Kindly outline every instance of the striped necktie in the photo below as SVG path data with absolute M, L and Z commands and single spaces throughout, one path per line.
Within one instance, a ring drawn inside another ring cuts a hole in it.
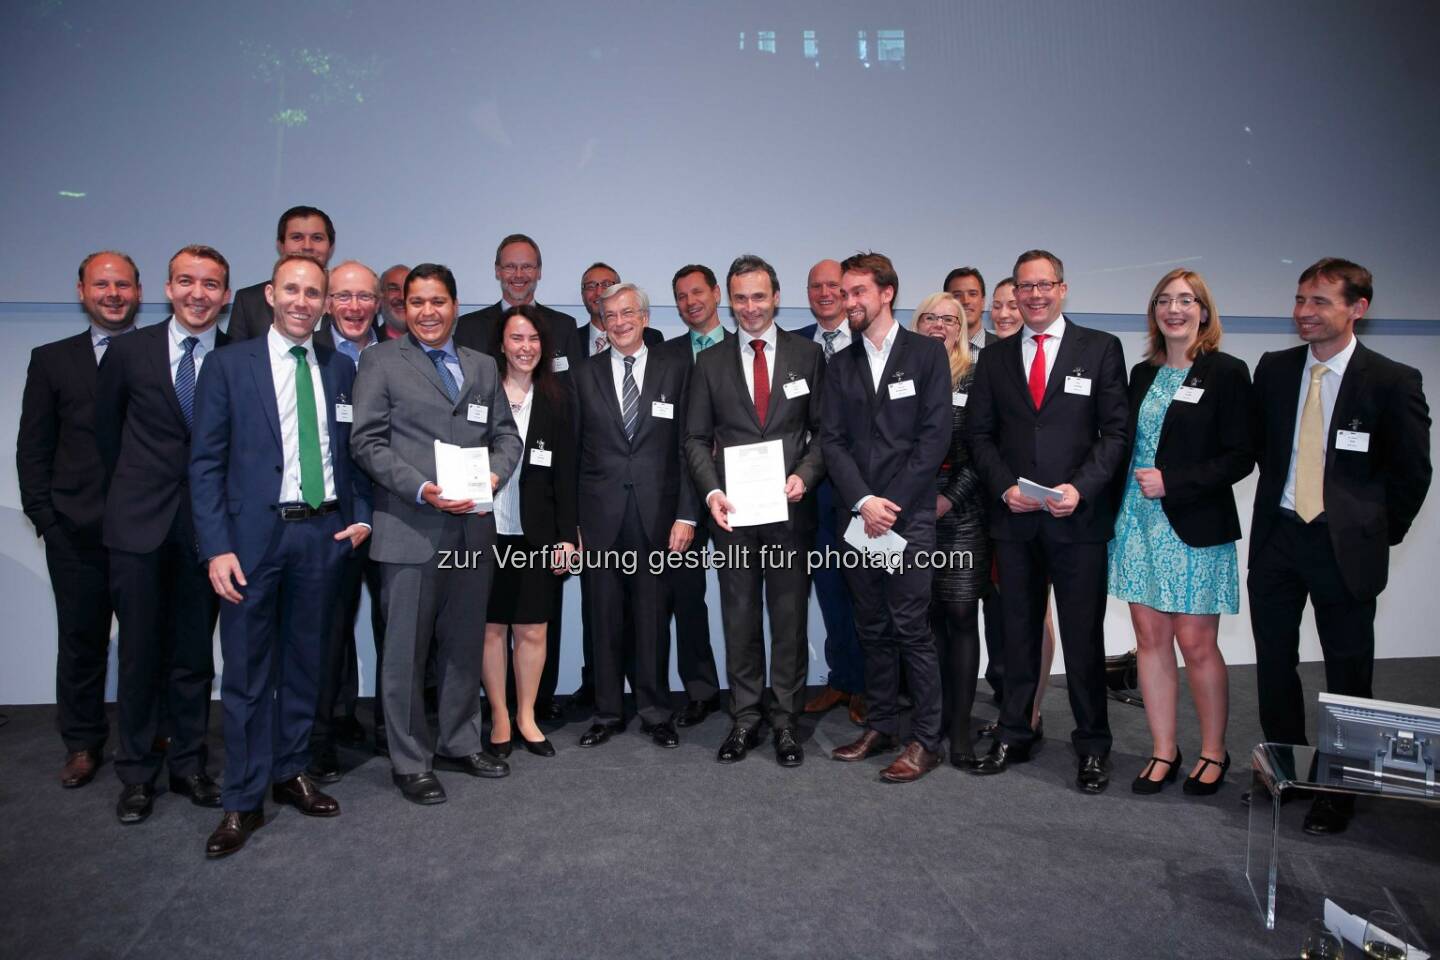
M 174 385 L 177 399 L 181 408 L 187 427 L 193 427 L 196 376 L 194 352 L 199 343 L 198 338 L 191 336 L 185 338 L 182 343 L 183 352 L 176 372 Z
M 459 397 L 459 388 L 446 362 L 446 355 L 443 350 L 426 350 L 437 371 L 446 394 L 453 405 Z
M 624 367 L 624 373 L 622 385 L 622 422 L 627 439 L 633 441 L 636 431 L 638 416 L 638 398 L 639 392 L 633 376 L 634 356 L 623 357 Z

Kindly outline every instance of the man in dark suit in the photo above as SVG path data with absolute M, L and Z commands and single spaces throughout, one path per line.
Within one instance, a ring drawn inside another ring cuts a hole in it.
M 208 858 L 232 855 L 262 823 L 265 791 L 308 816 L 329 817 L 340 814 L 339 802 L 319 791 L 305 773 L 323 655 L 344 561 L 369 536 L 369 480 L 350 463 L 348 409 L 355 367 L 332 350 L 315 344 L 313 331 L 326 303 L 326 273 L 318 259 L 296 253 L 279 259 L 265 293 L 275 321 L 270 333 L 218 354 L 207 364 L 197 386 L 190 480 L 200 557 L 206 561 L 211 587 L 221 599 L 222 691 L 226 761 L 222 821 L 206 842 Z
M 99 366 L 112 338 L 131 331 L 142 298 L 138 270 L 131 257 L 113 250 L 89 254 L 80 265 L 76 292 L 90 324 L 85 332 L 36 348 L 32 353 L 23 394 L 17 441 L 16 467 L 23 509 L 45 544 L 46 560 L 56 604 L 57 640 L 56 698 L 58 727 L 68 755 L 60 777 L 63 788 L 82 787 L 93 779 L 101 761 L 110 726 L 105 711 L 105 682 L 112 615 L 106 552 L 101 541 L 104 475 L 95 439 L 95 399 Z
M 722 565 L 719 572 L 733 728 L 717 753 L 720 763 L 737 762 L 758 742 L 766 680 L 765 636 L 761 609 L 768 607 L 770 619 L 771 722 L 777 759 L 782 766 L 799 766 L 804 758 L 798 726 L 807 675 L 809 579 L 805 562 L 813 541 L 815 522 L 813 491 L 824 472 L 819 440 L 824 363 L 820 348 L 810 340 L 778 330 L 773 321 L 779 305 L 779 283 L 773 267 L 757 256 L 744 255 L 732 262 L 727 278 L 730 305 L 737 322 L 737 335 L 696 358 L 689 391 L 686 452 L 697 492 L 705 498 L 717 547 L 725 554 L 745 558 L 741 566 Z M 760 443 L 779 443 L 785 475 L 774 478 L 788 502 L 785 520 L 755 524 L 734 507 L 726 493 L 726 449 Z
M 1107 545 L 1113 533 L 1115 505 L 1111 484 L 1125 464 L 1128 403 L 1122 349 L 1116 337 L 1070 323 L 1061 313 L 1067 290 L 1061 260 L 1044 250 L 1022 253 L 1015 266 L 1016 290 L 1025 324 L 1024 332 L 986 348 L 978 365 L 969 403 L 973 457 L 992 499 L 990 531 L 996 546 L 1005 637 L 1004 695 L 998 736 L 991 750 L 969 772 L 999 774 L 1011 763 L 1027 761 L 1039 741 L 1031 727 L 1031 711 L 1037 687 L 1047 582 L 1054 585 L 1070 700 L 1077 727 L 1071 737 L 1079 759 L 1076 785 L 1085 793 L 1099 793 L 1108 786 L 1111 738 L 1106 707 L 1103 624 L 1106 601 Z M 1059 495 L 1042 501 L 1023 495 L 1017 482 L 1020 477 L 1056 490 Z
M 589 355 L 580 339 L 576 319 L 560 311 L 535 303 L 535 293 L 542 274 L 542 257 L 537 243 L 525 234 L 507 235 L 498 245 L 495 260 L 495 276 L 501 287 L 501 299 L 488 307 L 461 316 L 455 328 L 456 344 L 487 353 L 493 350 L 495 326 L 509 307 L 534 303 L 550 326 L 549 332 L 554 348 L 554 356 L 547 358 L 555 372 L 565 373 L 581 357 Z
M 276 231 L 276 250 L 278 256 L 302 254 L 314 257 L 326 265 L 332 256 L 335 239 L 335 229 L 329 216 L 317 207 L 301 205 L 287 209 L 279 218 Z M 272 311 L 264 295 L 269 279 L 236 291 L 231 305 L 226 333 L 233 342 L 266 335 L 272 324 Z
M 848 705 L 851 722 L 863 727 L 866 714 L 864 699 L 864 658 L 856 631 L 851 601 L 843 573 L 837 566 L 825 564 L 812 571 L 814 588 L 826 628 L 825 655 L 829 672 L 826 684 L 804 707 L 805 713 L 824 713 L 838 705 Z M 842 273 L 839 261 L 827 259 L 813 265 L 807 276 L 807 299 L 815 321 L 795 333 L 820 345 L 826 366 L 853 341 L 846 317 L 841 286 Z M 814 548 L 822 553 L 841 549 L 835 504 L 833 482 L 826 476 L 815 490 L 817 519 Z
M 941 691 L 938 656 L 928 619 L 932 578 L 931 566 L 918 555 L 931 553 L 935 545 L 935 479 L 951 440 L 950 375 L 945 351 L 938 341 L 902 329 L 892 313 L 899 280 L 887 256 L 862 252 L 842 263 L 842 294 L 855 343 L 832 360 L 826 371 L 821 437 L 825 468 L 834 484 L 839 525 L 863 525 L 863 537 L 874 539 L 892 532 L 905 540 L 900 566 L 892 570 L 867 564 L 845 564 L 865 665 L 868 716 L 866 729 L 857 740 L 832 752 L 834 759 L 853 763 L 899 746 L 899 678 L 902 661 L 914 703 L 909 737 L 900 756 L 880 774 L 888 782 L 914 782 L 939 764 L 941 747 Z
M 438 763 L 476 777 L 499 778 L 509 774 L 508 764 L 483 754 L 480 707 L 484 630 L 493 569 L 496 529 L 493 513 L 473 500 L 447 498 L 436 480 L 435 440 L 466 448 L 489 448 L 490 488 L 495 491 L 517 466 L 523 448 L 495 362 L 491 356 L 454 344 L 458 292 L 452 271 L 430 262 L 413 268 L 406 282 L 407 336 L 364 351 L 356 379 L 352 455 L 374 481 L 374 534 L 370 557 L 381 564 L 387 635 L 381 689 L 394 782 L 406 799 L 422 805 L 445 802 L 445 791 L 432 769 Z M 426 661 L 435 639 L 439 732 L 429 728 L 423 695 Z
M 578 516 L 584 551 L 583 577 L 591 580 L 585 592 L 593 629 L 596 710 L 593 723 L 580 739 L 580 747 L 599 746 L 624 729 L 624 606 L 628 602 L 634 618 L 634 691 L 643 729 L 661 747 L 679 746 L 669 694 L 669 589 L 655 564 L 690 547 L 696 520 L 695 496 L 683 452 L 685 401 L 691 366 L 673 352 L 645 347 L 641 334 L 649 320 L 649 300 L 633 283 L 619 283 L 607 290 L 602 302 L 610 349 L 578 365 L 574 379 L 580 418 Z
M 335 742 L 364 743 L 364 731 L 355 715 L 359 688 L 355 626 L 363 586 L 370 592 L 370 617 L 375 649 L 375 672 L 377 677 L 383 663 L 384 620 L 379 565 L 370 559 L 367 541 L 345 556 L 327 643 L 322 655 L 316 714 L 311 736 L 311 760 L 306 772 L 316 782 L 333 783 L 341 777 Z M 349 260 L 330 269 L 327 295 L 328 313 L 313 337 L 317 348 L 333 349 L 357 367 L 361 352 L 386 339 L 378 313 L 383 296 L 378 278 L 366 265 Z M 377 749 L 384 743 L 383 710 L 375 709 Z M 353 401 L 348 391 L 338 402 L 349 408 Z
M 1364 317 L 1374 296 L 1371 272 L 1351 261 L 1325 257 L 1301 273 L 1292 316 L 1304 345 L 1263 355 L 1254 372 L 1254 426 L 1259 468 L 1250 541 L 1248 591 L 1256 650 L 1261 725 L 1267 742 L 1306 744 L 1304 697 L 1297 671 L 1300 621 L 1307 596 L 1312 605 L 1330 693 L 1372 697 L 1375 604 L 1388 579 L 1389 547 L 1400 544 L 1421 507 L 1431 481 L 1430 418 L 1419 371 L 1374 352 L 1355 339 L 1355 327 Z M 1351 801 L 1319 794 L 1304 820 L 1305 831 L 1319 836 L 1344 831 L 1354 810 Z
M 206 771 L 210 695 L 214 672 L 212 641 L 218 605 L 197 554 L 189 485 L 189 464 L 196 380 L 209 355 L 227 342 L 215 325 L 229 294 L 227 261 L 211 247 L 187 246 L 171 257 L 165 290 L 174 311 L 170 319 L 111 342 L 101 368 L 96 400 L 96 439 L 108 481 L 101 537 L 110 554 L 110 591 L 119 626 L 118 745 L 115 770 L 123 786 L 116 813 L 123 824 L 141 823 L 152 813 L 155 782 L 162 762 L 168 766 L 171 792 L 187 795 L 196 806 L 219 806 L 220 788 Z

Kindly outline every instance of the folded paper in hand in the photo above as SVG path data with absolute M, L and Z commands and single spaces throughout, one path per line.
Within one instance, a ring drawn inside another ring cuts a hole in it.
M 479 513 L 488 511 L 493 502 L 490 478 L 491 473 L 487 447 L 463 447 L 434 440 L 434 447 L 436 470 L 436 480 L 442 498 L 456 501 L 473 500 L 477 506 L 471 512 Z

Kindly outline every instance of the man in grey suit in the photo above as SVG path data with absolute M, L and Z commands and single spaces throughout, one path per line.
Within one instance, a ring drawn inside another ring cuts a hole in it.
M 482 753 L 480 701 L 483 625 L 486 619 L 496 532 L 493 514 L 475 512 L 474 501 L 445 499 L 436 481 L 434 441 L 489 449 L 492 491 L 500 486 L 517 466 L 523 447 L 492 357 L 454 344 L 452 337 L 457 313 L 457 288 L 452 272 L 439 264 L 420 264 L 405 278 L 407 335 L 364 351 L 356 378 L 352 457 L 375 481 L 371 558 L 380 563 L 387 628 L 385 657 L 380 682 L 394 781 L 406 798 L 421 805 L 444 802 L 446 793 L 431 769 L 435 760 L 475 777 L 504 777 L 509 766 Z M 423 693 L 425 664 L 432 637 L 436 638 L 439 686 L 438 737 L 427 725 Z

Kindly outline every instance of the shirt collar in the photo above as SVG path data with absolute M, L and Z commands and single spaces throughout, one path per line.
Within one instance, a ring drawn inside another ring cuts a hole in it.
M 1355 351 L 1359 339 L 1352 334 L 1350 343 L 1336 355 L 1325 361 L 1320 361 L 1315 357 L 1312 346 L 1307 352 L 1306 372 L 1316 365 L 1323 362 L 1327 369 L 1343 378 L 1346 369 Z
M 122 330 L 112 333 L 101 328 L 92 322 L 90 325 L 90 330 L 92 347 L 99 346 L 101 340 L 106 338 L 107 342 L 117 337 L 130 332 L 134 329 L 133 323 Z
M 294 347 L 298 346 L 305 350 L 307 362 L 314 358 L 313 336 L 308 336 L 299 343 L 295 343 L 280 333 L 273 325 L 267 332 L 266 336 L 270 351 L 276 357 L 293 357 L 291 351 Z
M 688 335 L 692 348 L 696 346 L 697 342 L 702 336 L 707 337 L 710 345 L 714 345 L 720 343 L 723 339 L 725 335 L 725 329 L 722 324 L 717 322 L 716 326 L 706 333 L 700 334 L 693 330 L 687 330 Z
M 199 340 L 199 346 L 207 352 L 213 349 L 216 337 L 217 325 L 213 323 L 205 332 L 198 334 L 192 333 L 179 322 L 172 314 L 168 325 L 170 341 L 177 348 L 183 350 L 183 345 L 186 338 L 193 336 Z
M 765 342 L 768 355 L 773 356 L 777 341 L 777 328 L 773 320 L 765 331 L 757 338 Z M 741 339 L 741 344 L 747 348 L 751 348 L 751 340 L 758 339 L 742 330 L 737 329 L 737 334 Z
M 1042 334 L 1048 337 L 1052 341 L 1057 342 L 1063 337 L 1066 327 L 1066 319 L 1062 312 Z M 1033 340 L 1036 335 L 1028 325 L 1023 325 L 1023 336 L 1028 340 Z
M 888 353 L 897 337 L 900 326 L 899 321 L 895 320 L 878 348 L 863 334 L 858 337 L 871 357 Z
M 610 351 L 612 359 L 612 363 L 623 366 L 625 355 L 612 345 Z M 648 352 L 648 348 L 644 343 L 642 337 L 640 348 L 633 355 L 637 363 L 645 358 Z

